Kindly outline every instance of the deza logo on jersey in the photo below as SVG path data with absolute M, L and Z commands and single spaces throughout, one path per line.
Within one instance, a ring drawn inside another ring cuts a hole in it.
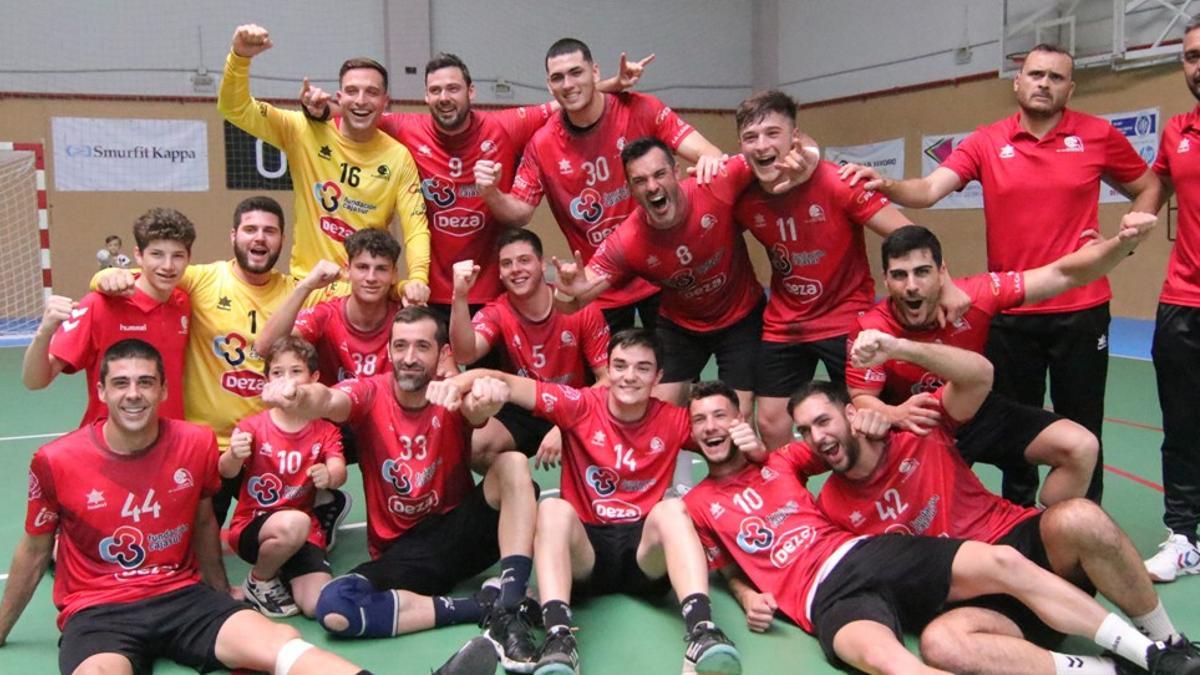
M 220 385 L 227 391 L 244 398 L 254 398 L 261 395 L 265 382 L 265 377 L 258 371 L 247 369 L 239 369 L 222 373 Z M 259 359 L 245 338 L 236 333 L 230 333 L 226 335 L 214 338 L 212 347 L 214 355 L 230 366 L 237 367 L 246 362 L 248 358 Z
M 331 214 L 337 211 L 341 202 L 343 194 L 341 187 L 334 181 L 327 181 L 323 183 L 314 183 L 313 188 L 313 193 L 316 200 L 323 210 Z M 342 242 L 355 232 L 354 228 L 342 220 L 331 216 L 322 216 L 319 221 L 319 228 L 326 235 L 338 242 Z

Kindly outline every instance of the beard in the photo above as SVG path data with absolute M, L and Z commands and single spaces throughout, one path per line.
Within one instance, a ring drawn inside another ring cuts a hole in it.
M 394 378 L 397 386 L 400 390 L 408 392 L 422 391 L 432 379 L 433 374 L 431 370 L 424 370 L 420 373 L 402 372 L 394 367 Z
M 249 263 L 249 253 L 245 248 L 235 245 L 234 248 L 234 254 L 239 267 L 248 272 L 255 274 L 261 274 L 269 271 L 273 269 L 281 253 L 281 249 L 273 252 L 269 255 L 265 264 L 260 268 L 253 266 Z

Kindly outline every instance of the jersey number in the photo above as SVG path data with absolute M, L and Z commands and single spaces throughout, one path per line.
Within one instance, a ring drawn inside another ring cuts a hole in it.
M 599 182 L 607 181 L 610 176 L 609 168 L 605 157 L 601 156 L 595 159 L 594 162 L 583 162 L 582 167 L 587 174 L 586 181 L 586 185 L 592 186 Z
M 732 497 L 733 503 L 749 515 L 763 506 L 764 502 L 762 498 L 756 490 L 748 487 L 741 492 Z
M 532 363 L 535 368 L 540 369 L 544 367 L 547 361 L 546 356 L 542 350 L 544 349 L 544 345 L 541 344 L 532 346 Z
M 776 219 L 780 232 L 780 239 L 783 241 L 793 241 L 797 240 L 797 230 L 795 221 L 793 217 Z
M 904 503 L 901 499 L 899 492 L 894 488 L 890 488 L 883 493 L 883 499 L 876 502 L 876 507 L 881 520 L 895 519 L 907 510 L 909 505 Z
M 675 253 L 681 265 L 687 265 L 691 263 L 693 259 L 693 256 L 689 249 L 686 245 L 681 245 L 676 249 Z
M 341 182 L 349 185 L 352 187 L 357 187 L 360 181 L 359 176 L 360 168 L 346 163 L 341 163 Z
M 452 157 L 448 159 L 449 171 L 449 176 L 452 178 L 456 178 L 462 176 L 463 167 L 461 158 L 456 157 Z
M 424 434 L 413 437 L 402 435 L 397 437 L 402 447 L 399 453 L 399 460 L 408 460 L 412 459 L 421 460 L 425 459 L 427 455 L 427 438 Z
M 154 500 L 155 491 L 152 487 L 146 495 L 140 507 L 136 505 L 135 497 L 133 493 L 128 494 L 121 511 L 121 516 L 126 517 L 131 517 L 135 523 L 140 522 L 141 515 L 145 513 L 151 514 L 157 519 L 160 514 L 160 504 Z
M 279 472 L 285 474 L 296 474 L 300 469 L 303 458 L 299 451 L 281 451 L 277 453 L 279 469 Z
M 631 471 L 636 471 L 637 463 L 633 456 L 633 448 L 626 449 L 620 444 L 615 444 L 614 449 L 616 456 L 616 468 L 619 470 L 623 465 Z
M 355 376 L 370 376 L 376 373 L 378 355 L 374 354 L 366 354 L 354 353 L 351 355 L 355 365 Z

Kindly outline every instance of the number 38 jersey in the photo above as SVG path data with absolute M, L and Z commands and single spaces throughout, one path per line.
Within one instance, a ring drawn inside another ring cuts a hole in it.
M 390 373 L 369 378 L 346 380 L 336 387 L 351 398 L 349 422 L 356 437 L 366 502 L 369 554 L 377 559 L 387 547 L 428 515 L 445 513 L 455 508 L 474 487 L 469 466 L 471 427 L 461 413 L 431 404 L 415 410 L 403 408 L 396 400 L 392 390 L 393 378 Z
M 388 357 L 387 349 L 393 317 L 400 307 L 398 302 L 390 302 L 387 317 L 373 332 L 364 332 L 354 328 L 347 315 L 346 306 L 349 296 L 341 296 L 303 310 L 297 316 L 294 328 L 306 340 L 315 346 L 319 359 L 320 380 L 324 384 L 332 386 L 343 380 L 391 372 L 391 363 Z
M 308 541 L 322 548 L 326 546 L 325 535 L 313 512 L 316 491 L 308 472 L 314 464 L 324 463 L 331 457 L 342 457 L 342 443 L 339 428 L 325 420 L 314 420 L 296 433 L 281 430 L 272 420 L 268 409 L 239 422 L 236 431 L 248 432 L 253 436 L 251 456 L 245 462 L 241 488 L 230 524 L 227 539 L 231 549 L 236 550 L 243 529 L 260 514 L 289 509 L 299 510 L 310 515 L 311 525 Z
M 151 446 L 131 456 L 114 453 L 103 438 L 103 420 L 76 430 L 42 447 L 32 456 L 25 530 L 31 535 L 49 535 L 59 530 L 59 545 L 53 595 L 60 629 L 75 612 L 100 604 L 133 602 L 162 595 L 201 581 L 191 542 L 199 502 L 219 490 L 216 441 L 211 431 L 198 425 L 164 418 L 159 421 L 159 436 Z
M 680 448 L 697 449 L 690 435 L 690 422 L 686 409 L 651 398 L 645 415 L 639 421 L 626 423 L 615 418 L 608 410 L 608 387 L 581 389 L 538 381 L 534 413 L 556 424 L 563 433 L 561 497 L 572 505 L 583 524 L 631 523 L 644 520 L 652 507 L 660 501 L 669 485 Z

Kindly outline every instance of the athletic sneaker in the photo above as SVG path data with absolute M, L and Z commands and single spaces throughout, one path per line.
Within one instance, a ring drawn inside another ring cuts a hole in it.
M 566 627 L 558 626 L 551 630 L 547 635 L 541 650 L 541 654 L 534 675 L 579 675 L 579 656 L 576 640 L 571 630 Z
M 494 646 L 495 651 L 506 670 L 521 673 L 531 673 L 537 665 L 538 650 L 532 634 L 532 627 L 528 612 L 520 608 L 506 609 L 496 604 L 491 609 L 483 621 L 484 635 Z
M 684 638 L 687 644 L 682 672 L 686 674 L 697 673 L 729 675 L 738 675 L 742 672 L 740 654 L 730 639 L 711 621 L 703 621 L 696 624 L 692 631 Z
M 287 586 L 277 577 L 267 580 L 256 580 L 252 574 L 248 574 L 243 586 L 245 597 L 260 613 L 271 618 L 281 618 L 293 616 L 299 614 L 300 610 L 296 604 Z
M 1157 642 L 1147 650 L 1148 671 L 1153 675 L 1200 675 L 1200 650 L 1197 643 L 1188 641 L 1185 635 L 1180 634 L 1179 639 L 1171 643 Z
M 326 551 L 332 551 L 336 542 L 336 537 L 338 529 L 349 513 L 353 503 L 351 497 L 347 492 L 337 489 L 329 489 L 328 493 L 332 496 L 332 500 L 323 504 L 315 506 L 313 510 L 319 524 L 325 535 L 326 545 Z
M 1158 582 L 1169 582 L 1181 575 L 1200 574 L 1200 550 L 1183 535 L 1172 533 L 1159 547 L 1159 551 L 1144 563 L 1147 571 L 1152 580 Z
M 486 636 L 477 636 L 469 641 L 445 663 L 431 675 L 494 675 L 499 661 L 494 645 Z

